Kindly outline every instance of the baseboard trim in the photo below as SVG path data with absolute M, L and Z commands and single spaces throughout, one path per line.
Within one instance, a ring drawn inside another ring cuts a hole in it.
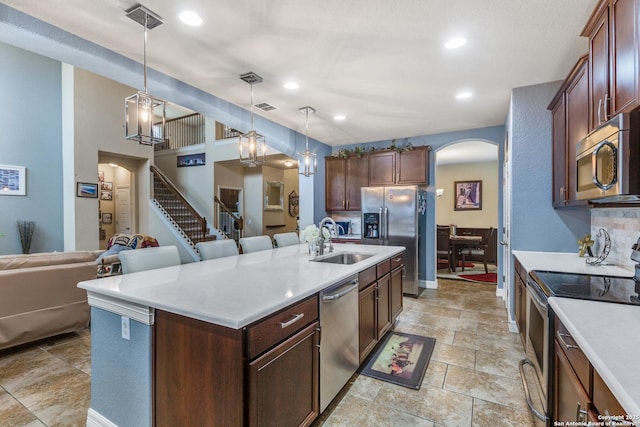
M 501 297 L 505 296 L 504 295 L 504 289 L 502 288 L 496 288 L 496 296 Z
M 509 320 L 508 325 L 509 331 L 513 333 L 519 333 L 519 330 L 517 324 L 514 320 Z
M 433 281 L 424 280 L 420 280 L 419 283 L 420 287 L 422 288 L 433 289 L 437 289 L 438 287 L 437 279 Z
M 91 408 L 88 409 L 86 427 L 118 427 L 118 426 L 102 415 L 96 411 Z

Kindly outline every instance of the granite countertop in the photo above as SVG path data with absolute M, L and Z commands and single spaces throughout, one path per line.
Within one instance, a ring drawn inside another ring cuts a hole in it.
M 640 416 L 640 368 L 638 364 L 638 352 L 640 352 L 640 307 L 629 305 L 574 299 L 551 297 L 547 302 L 563 323 L 626 412 L 626 414 L 610 414 L 614 415 L 623 415 Z M 634 418 L 634 424 L 638 424 L 639 418 Z
M 403 246 L 379 246 L 352 244 L 334 244 L 334 252 L 354 252 L 372 254 L 370 258 L 351 265 L 311 262 L 309 256 L 307 243 L 286 247 L 147 271 L 80 282 L 77 287 L 88 290 L 88 294 L 111 298 L 129 303 L 163 310 L 231 328 L 238 329 L 305 298 L 403 251 Z
M 575 253 L 545 252 L 521 251 L 512 251 L 527 272 L 536 270 L 598 275 L 622 277 L 634 277 L 634 271 L 628 267 L 613 265 L 600 265 L 596 266 L 590 265 L 585 262 L 585 258 L 580 257 Z

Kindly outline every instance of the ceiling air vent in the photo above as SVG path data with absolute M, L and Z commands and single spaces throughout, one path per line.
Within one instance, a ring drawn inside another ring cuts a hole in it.
M 275 110 L 278 108 L 266 102 L 262 102 L 260 103 L 254 104 L 254 107 L 266 112 Z

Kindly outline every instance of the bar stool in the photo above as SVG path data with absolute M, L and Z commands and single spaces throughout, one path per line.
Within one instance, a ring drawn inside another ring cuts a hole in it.
M 210 241 L 197 243 L 196 246 L 200 254 L 201 260 L 207 260 L 236 255 L 239 253 L 238 248 L 234 240 L 230 239 L 221 239 Z
M 270 236 L 259 236 L 240 238 L 239 241 L 243 254 L 270 249 L 273 249 L 273 245 Z
M 289 232 L 285 233 L 274 234 L 274 238 L 277 247 L 281 247 L 293 245 L 297 245 L 301 243 L 298 235 L 294 232 Z
M 166 267 L 180 265 L 180 257 L 176 246 L 153 247 L 122 251 L 118 255 L 121 262 L 123 274 L 126 274 Z

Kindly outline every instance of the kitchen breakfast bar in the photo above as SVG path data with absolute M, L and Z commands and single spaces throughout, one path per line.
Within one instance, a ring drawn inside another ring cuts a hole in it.
M 330 340 L 321 329 L 321 292 L 337 284 L 360 277 L 359 287 L 376 286 L 376 299 L 388 300 L 389 324 L 402 308 L 402 278 L 401 272 L 403 247 L 344 244 L 334 244 L 334 252 L 319 259 L 342 253 L 361 254 L 338 263 L 312 261 L 306 244 L 302 244 L 212 260 L 82 282 L 77 285 L 86 290 L 91 307 L 92 361 L 91 401 L 87 421 L 87 426 L 242 425 L 289 425 L 310 424 L 319 414 L 320 343 Z M 348 354 L 340 356 L 362 362 L 362 353 Z M 382 281 L 387 280 L 384 296 L 380 291 Z M 359 331 L 362 340 L 362 316 Z M 357 304 L 349 310 L 358 312 Z

